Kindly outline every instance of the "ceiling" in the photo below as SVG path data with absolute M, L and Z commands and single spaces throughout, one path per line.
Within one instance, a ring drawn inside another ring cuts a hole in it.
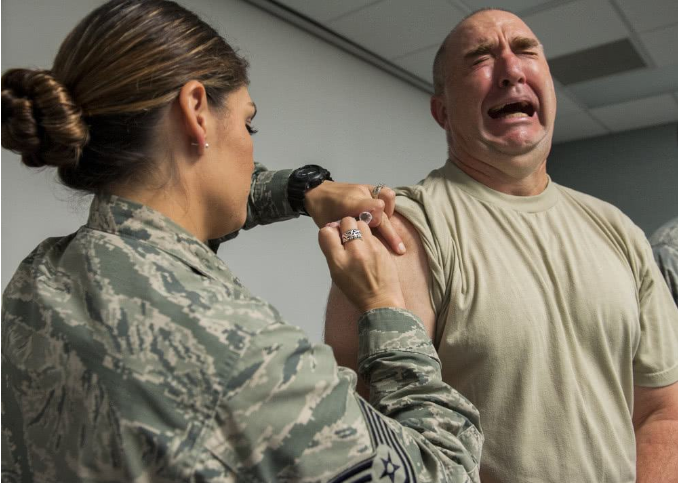
M 558 100 L 558 111 L 554 141 L 561 142 L 678 121 L 678 0 L 490 0 L 338 0 L 247 0 L 252 3 L 352 53 L 427 92 L 432 92 L 431 68 L 434 56 L 442 40 L 457 22 L 476 9 L 488 6 L 510 10 L 525 20 L 543 44 L 552 69 Z

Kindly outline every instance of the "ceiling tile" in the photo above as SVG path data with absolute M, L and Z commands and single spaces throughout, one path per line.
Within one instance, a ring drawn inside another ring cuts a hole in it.
M 638 32 L 642 32 L 673 24 L 678 23 L 678 2 L 675 0 L 648 0 L 644 1 L 638 0 L 616 0 L 616 2 L 622 10 L 634 28 Z
M 606 134 L 608 131 L 596 121 L 587 113 L 569 114 L 568 115 L 558 116 L 555 127 L 553 142 L 556 143 L 596 136 Z
M 440 44 L 449 32 L 464 15 L 462 11 L 443 0 L 428 0 L 424 2 L 413 2 L 409 0 L 392 0 L 375 4 L 350 15 L 342 17 L 327 24 L 331 29 L 361 45 L 367 49 L 383 57 L 390 59 L 427 47 Z
M 557 115 L 560 116 L 571 114 L 584 112 L 584 110 L 572 99 L 570 95 L 566 94 L 563 89 L 556 87 L 557 107 Z
M 652 58 L 656 62 L 658 66 L 663 66 L 678 63 L 678 53 L 675 51 L 678 46 L 678 24 L 673 26 L 639 35 L 641 39 Z M 678 7 L 678 0 L 676 4 Z
M 644 69 L 625 73 L 568 86 L 570 92 L 590 108 L 603 106 L 661 94 L 673 92 L 678 84 L 678 63 L 653 69 Z
M 329 20 L 334 19 L 342 15 L 368 5 L 375 3 L 381 0 L 344 0 L 340 1 L 334 0 L 277 0 L 282 4 L 298 12 L 319 22 L 325 22 Z
M 464 0 L 464 4 L 468 5 L 472 10 L 476 10 L 488 7 L 508 10 L 515 13 L 519 13 L 524 10 L 532 8 L 550 1 L 551 0 L 498 0 L 494 1 L 482 0 Z
M 416 52 L 393 60 L 393 62 L 407 70 L 415 75 L 428 82 L 433 83 L 432 68 L 435 55 L 439 47 L 438 46 L 434 46 L 427 49 Z
M 529 16 L 524 19 L 544 45 L 548 58 L 556 57 L 576 51 L 611 42 L 628 36 L 628 31 L 616 12 L 607 1 L 595 0 L 579 0 Z
M 621 131 L 678 121 L 678 104 L 669 93 L 664 95 L 656 96 L 592 109 L 591 113 L 607 127 L 613 131 Z

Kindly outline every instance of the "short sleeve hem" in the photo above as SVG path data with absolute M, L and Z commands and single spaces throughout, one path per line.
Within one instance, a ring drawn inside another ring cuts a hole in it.
M 660 372 L 645 374 L 634 374 L 634 385 L 651 388 L 668 386 L 674 383 L 678 382 L 678 364 L 673 366 L 673 367 Z

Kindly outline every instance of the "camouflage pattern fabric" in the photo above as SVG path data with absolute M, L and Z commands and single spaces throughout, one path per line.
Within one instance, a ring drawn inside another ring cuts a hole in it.
M 359 371 L 369 382 L 373 397 L 370 405 L 355 393 L 356 373 L 337 367 L 329 346 L 311 343 L 301 330 L 284 322 L 273 307 L 251 294 L 207 245 L 152 209 L 114 196 L 94 198 L 88 223 L 71 236 L 44 240 L 22 263 L 3 295 L 2 316 L 2 481 L 79 482 L 413 482 L 477 482 L 482 440 L 476 408 L 441 380 L 440 362 L 419 320 L 406 310 L 380 309 L 364 314 L 358 324 L 361 342 Z
M 674 218 L 662 226 L 651 236 L 649 240 L 652 246 L 654 257 L 668 285 L 675 303 L 678 307 L 678 218 Z
M 297 218 L 301 215 L 295 211 L 288 202 L 287 193 L 288 180 L 293 169 L 270 171 L 263 165 L 255 162 L 255 168 L 252 175 L 252 181 L 247 210 L 247 219 L 243 229 L 250 229 L 258 225 L 262 225 Z M 223 237 L 207 242 L 211 249 L 216 252 L 220 244 L 236 237 L 240 231 L 236 231 Z

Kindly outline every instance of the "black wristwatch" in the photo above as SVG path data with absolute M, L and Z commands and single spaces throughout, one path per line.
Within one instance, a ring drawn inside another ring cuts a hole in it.
M 305 165 L 293 171 L 289 177 L 287 190 L 288 200 L 292 208 L 298 213 L 309 216 L 304 206 L 305 193 L 309 190 L 319 185 L 326 180 L 333 181 L 329 171 L 317 165 Z

